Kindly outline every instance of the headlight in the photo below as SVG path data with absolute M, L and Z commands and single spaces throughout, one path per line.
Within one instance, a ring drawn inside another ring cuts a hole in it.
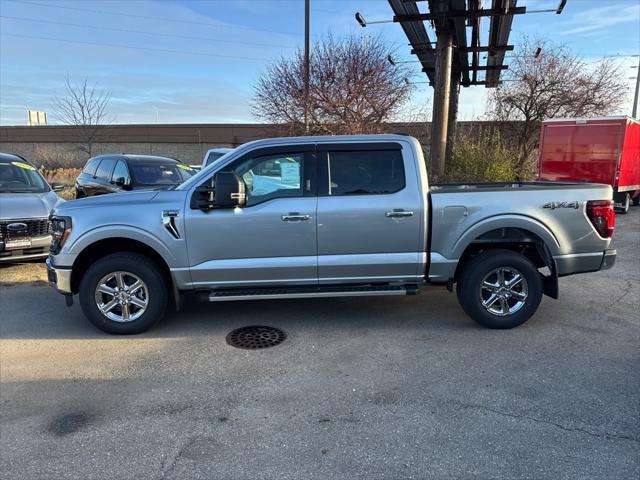
M 58 254 L 62 248 L 71 231 L 72 225 L 70 217 L 55 217 L 51 217 L 51 222 L 52 242 L 50 248 L 51 253 Z

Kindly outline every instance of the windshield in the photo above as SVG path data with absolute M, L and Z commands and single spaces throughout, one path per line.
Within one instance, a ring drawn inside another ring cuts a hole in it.
M 182 164 L 166 163 L 153 163 L 132 163 L 131 168 L 134 179 L 136 184 L 145 185 L 175 185 L 180 184 L 197 172 L 190 166 Z
M 43 193 L 49 191 L 49 187 L 36 168 L 29 164 L 21 161 L 0 161 L 0 193 Z
M 210 152 L 206 159 L 205 163 L 205 167 L 206 166 L 210 165 L 215 162 L 232 151 L 231 149 L 229 152 Z

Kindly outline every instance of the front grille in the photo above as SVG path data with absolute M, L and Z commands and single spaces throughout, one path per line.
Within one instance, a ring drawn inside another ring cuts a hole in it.
M 2 238 L 11 238 L 12 234 L 9 233 L 7 229 L 7 225 L 13 223 L 25 223 L 27 227 L 26 231 L 15 234 L 12 236 L 21 237 L 27 236 L 32 237 L 41 237 L 51 234 L 50 223 L 49 219 L 13 219 L 11 220 L 6 220 L 0 221 L 0 234 Z

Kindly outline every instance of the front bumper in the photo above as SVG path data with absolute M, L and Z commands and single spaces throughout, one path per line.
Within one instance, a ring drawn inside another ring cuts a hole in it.
M 49 249 L 51 242 L 51 235 L 33 238 L 30 247 L 23 249 L 7 250 L 3 248 L 0 251 L 0 263 L 7 263 L 46 258 L 49 253 Z
M 72 270 L 69 268 L 55 267 L 52 263 L 50 256 L 46 261 L 48 281 L 51 286 L 56 289 L 59 293 L 67 295 L 72 295 L 71 282 L 71 276 Z

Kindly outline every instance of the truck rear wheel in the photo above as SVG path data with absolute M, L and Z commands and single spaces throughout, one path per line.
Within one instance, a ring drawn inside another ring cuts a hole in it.
M 471 259 L 463 268 L 457 284 L 457 295 L 463 310 L 478 323 L 491 329 L 508 329 L 521 325 L 533 315 L 539 306 L 543 292 L 542 279 L 534 264 L 525 256 L 509 250 L 493 249 L 484 252 Z
M 114 334 L 134 334 L 143 332 L 159 321 L 165 314 L 168 296 L 163 274 L 155 263 L 145 256 L 135 253 L 115 253 L 102 258 L 89 267 L 80 284 L 79 299 L 84 315 L 97 327 L 106 332 Z

